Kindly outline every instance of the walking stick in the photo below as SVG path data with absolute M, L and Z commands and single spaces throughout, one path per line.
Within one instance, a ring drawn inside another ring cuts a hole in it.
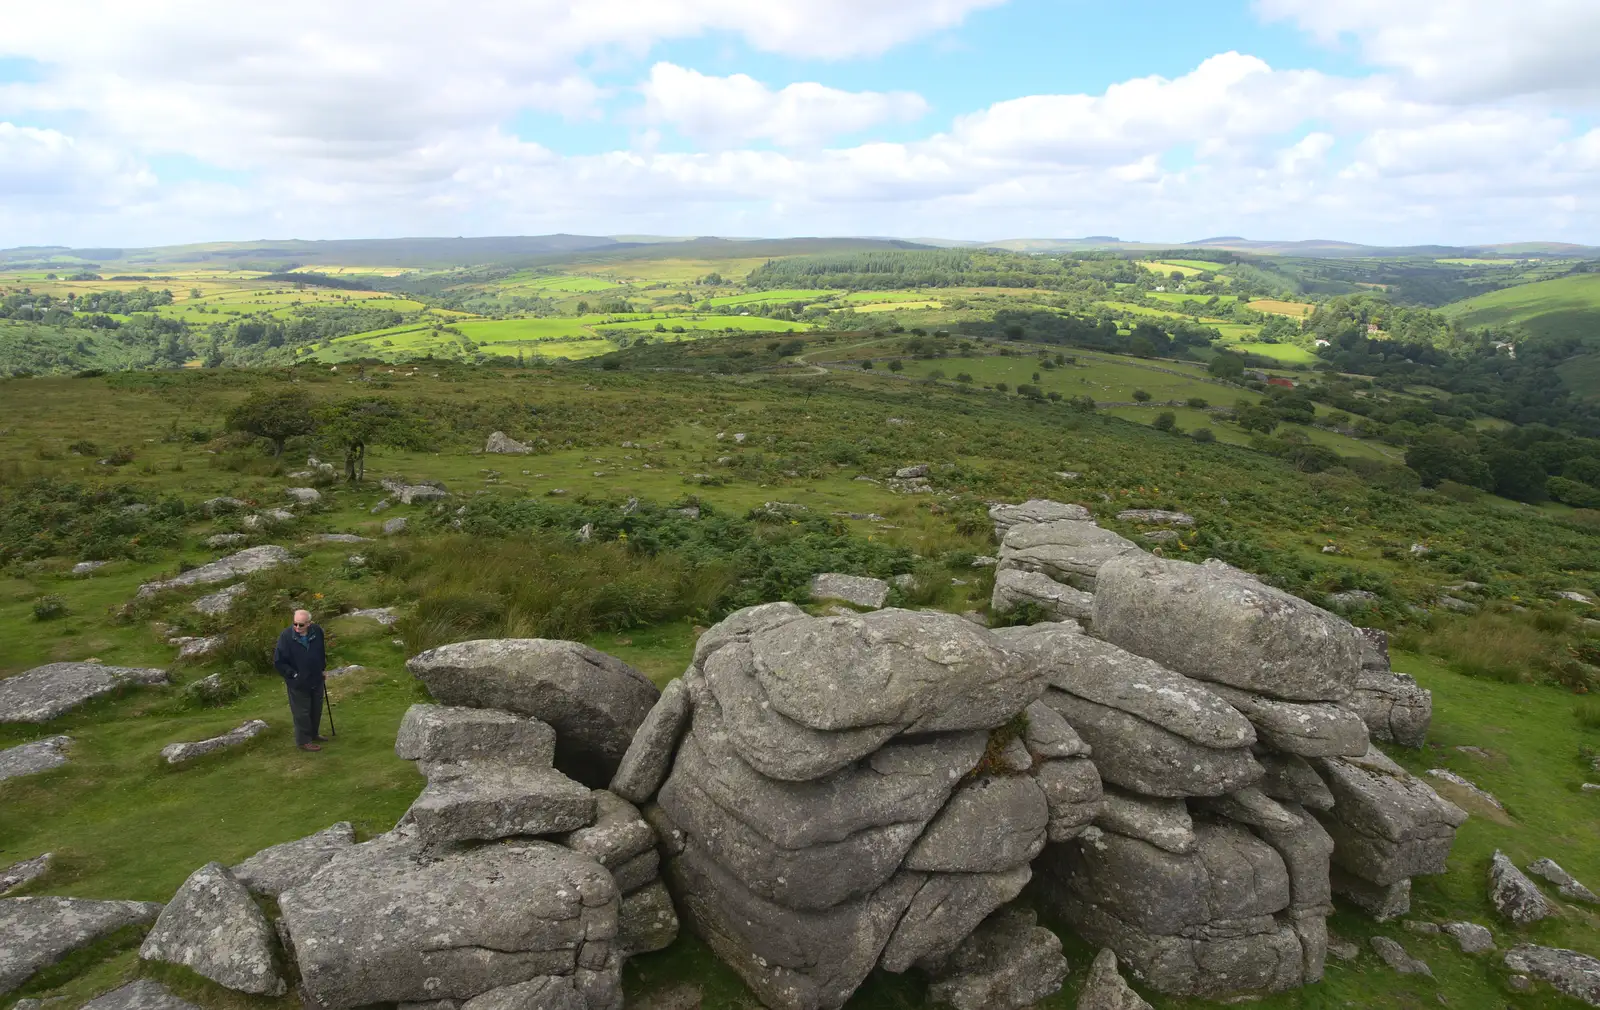
M 327 713 L 330 732 L 330 736 L 337 737 L 337 732 L 334 723 L 331 705 L 331 701 L 326 690 L 326 686 L 324 686 L 324 700 Z

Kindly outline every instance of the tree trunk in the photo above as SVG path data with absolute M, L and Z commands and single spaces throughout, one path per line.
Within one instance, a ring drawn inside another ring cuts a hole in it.
M 281 457 L 284 447 L 285 439 L 273 439 L 275 457 Z
M 356 473 L 355 452 L 354 447 L 347 447 L 344 455 L 345 473 L 347 482 L 354 484 L 357 480 Z
M 363 442 L 358 449 L 358 480 L 364 480 L 365 450 L 365 445 Z

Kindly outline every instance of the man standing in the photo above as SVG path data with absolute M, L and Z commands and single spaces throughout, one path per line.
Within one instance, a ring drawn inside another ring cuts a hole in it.
M 312 622 L 308 611 L 301 609 L 293 613 L 293 626 L 280 633 L 274 652 L 273 664 L 286 682 L 297 747 L 307 751 L 321 751 L 320 719 L 325 687 L 324 671 L 326 666 L 325 644 L 322 629 Z

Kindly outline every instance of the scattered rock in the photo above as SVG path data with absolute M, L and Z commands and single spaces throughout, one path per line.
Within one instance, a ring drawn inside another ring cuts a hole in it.
M 190 606 L 197 612 L 210 616 L 225 614 L 231 609 L 236 598 L 247 591 L 249 584 L 241 582 L 195 600 Z
M 1434 936 L 1441 934 L 1441 927 L 1435 923 L 1423 920 L 1406 919 L 1401 922 L 1402 928 L 1417 935 Z
M 1574 878 L 1554 861 L 1548 858 L 1541 858 L 1528 865 L 1528 871 L 1556 886 L 1559 894 L 1568 899 L 1593 904 L 1600 903 L 1600 899 L 1588 888 Z
M 1181 512 L 1157 510 L 1125 510 L 1118 513 L 1116 518 L 1120 521 L 1138 524 L 1149 524 L 1191 526 L 1195 525 L 1195 519 L 1191 516 Z
M 280 895 L 279 903 L 295 948 L 306 997 L 325 1010 L 338 1010 L 375 1003 L 468 999 L 493 989 L 544 976 L 578 976 L 611 958 L 620 903 L 609 873 L 591 858 L 547 842 L 523 840 L 425 853 L 419 842 L 402 831 L 342 850 L 313 879 Z
M 137 595 L 143 598 L 168 589 L 221 582 L 276 567 L 294 560 L 289 551 L 281 546 L 265 545 L 246 549 L 209 564 L 197 567 L 171 579 L 147 583 L 140 587 Z
M 292 487 L 284 489 L 286 494 L 300 504 L 311 504 L 319 502 L 322 496 L 318 489 L 307 487 Z
M 1021 1010 L 1059 991 L 1068 969 L 1058 938 L 1048 930 L 1038 926 L 1033 911 L 1008 907 L 985 920 L 948 958 L 927 993 L 931 1002 L 948 1004 L 958 1010 Z
M 404 531 L 408 525 L 408 519 L 405 517 L 397 517 L 384 522 L 382 528 L 384 535 L 395 535 Z
M 229 497 L 219 497 L 203 501 L 200 506 L 202 511 L 209 515 L 214 515 L 251 508 L 251 503 L 237 498 Z
M 82 576 L 87 575 L 108 564 L 108 561 L 85 561 L 75 564 L 72 568 L 70 574 L 77 576 Z
M 512 439 L 504 431 L 493 431 L 487 439 L 484 449 L 484 453 L 521 454 L 526 454 L 532 451 L 531 447 Z
M 1559 591 L 1553 594 L 1556 597 L 1568 601 L 1592 606 L 1594 602 L 1592 598 L 1583 593 L 1575 591 Z
M 1371 947 L 1390 968 L 1401 974 L 1416 974 L 1432 977 L 1432 972 L 1427 964 L 1410 956 L 1399 943 L 1389 937 L 1375 936 L 1370 939 Z
M 1489 873 L 1489 897 L 1497 912 L 1519 926 L 1525 926 L 1547 917 L 1553 910 L 1536 885 L 1500 850 L 1496 850 L 1492 858 Z
M 152 685 L 168 683 L 167 672 L 161 669 L 116 667 L 93 662 L 62 662 L 44 665 L 0 681 L 0 723 L 28 722 L 41 723 L 57 717 L 90 699 L 116 690 L 125 685 Z
M 101 995 L 84 1004 L 82 1010 L 202 1010 L 197 1006 L 174 996 L 161 984 L 151 979 L 138 979 Z
M 895 471 L 894 476 L 899 479 L 907 479 L 921 477 L 927 477 L 930 471 L 929 464 L 918 464 L 901 468 Z
M 587 785 L 602 786 L 610 782 L 635 733 L 659 697 L 659 691 L 646 676 L 620 660 L 578 643 L 540 639 L 508 639 L 459 642 L 427 651 L 408 660 L 407 669 L 424 681 L 433 697 L 443 704 L 505 709 L 542 720 L 557 731 L 556 767 Z
M 243 533 L 219 533 L 210 536 L 204 541 L 207 546 L 214 548 L 232 547 L 242 543 L 248 539 L 247 535 Z
M 1548 983 L 1563 993 L 1595 1007 L 1600 1007 L 1600 959 L 1571 950 L 1530 945 L 1519 945 L 1506 954 L 1504 964 L 1509 970 L 1525 973 Z
M 0 870 L 0 895 L 4 895 L 25 885 L 42 876 L 49 870 L 54 857 L 53 853 L 47 852 L 31 859 L 17 862 Z
M 393 626 L 400 618 L 393 608 L 384 607 L 382 608 L 367 608 L 353 610 L 343 616 L 370 619 L 385 627 Z
M 169 639 L 168 644 L 179 646 L 179 652 L 176 658 L 179 662 L 207 657 L 221 650 L 226 643 L 226 635 L 219 635 L 195 637 L 184 636 Z
M 1436 604 L 1445 609 L 1461 613 L 1473 613 L 1477 611 L 1478 605 L 1446 595 L 1437 597 Z
M 1451 784 L 1464 792 L 1472 799 L 1487 805 L 1496 810 L 1503 811 L 1503 806 L 1494 796 L 1463 777 L 1449 770 L 1440 768 L 1428 769 L 1426 774 L 1430 776 Z
M 1329 938 L 1327 946 L 1328 954 L 1342 961 L 1353 961 L 1359 956 L 1360 948 L 1354 942 Z
M 1102 948 L 1095 957 L 1080 993 L 1076 1010 L 1152 1010 L 1151 1005 L 1136 994 L 1118 972 L 1116 953 L 1109 948 Z
M 1348 590 L 1330 594 L 1328 598 L 1329 602 L 1338 608 L 1347 610 L 1362 607 L 1376 603 L 1379 599 L 1378 595 L 1372 592 L 1364 590 Z
M 448 493 L 442 484 L 436 482 L 411 485 L 395 479 L 385 479 L 379 482 L 383 488 L 399 498 L 400 504 L 412 504 L 417 502 L 441 500 L 448 497 Z
M 13 778 L 40 773 L 64 765 L 67 761 L 66 749 L 74 742 L 70 736 L 56 735 L 16 746 L 0 751 L 0 782 Z
M 251 892 L 275 898 L 284 892 L 309 880 L 338 853 L 354 844 L 354 832 L 350 822 L 340 822 L 312 835 L 266 848 L 229 869 L 235 878 Z
M 1532 979 L 1529 976 L 1521 974 L 1511 974 L 1506 981 L 1508 986 L 1512 991 L 1520 993 L 1527 993 L 1532 992 L 1534 987 Z
M 619 950 L 631 955 L 661 950 L 671 945 L 678 937 L 679 923 L 670 895 L 662 882 L 656 880 L 624 896 L 620 906 L 617 942 Z
M 552 768 L 539 768 L 498 759 L 420 765 L 429 783 L 407 811 L 406 819 L 415 824 L 418 836 L 430 845 L 467 840 L 491 840 L 522 835 L 533 836 L 572 831 L 592 822 L 596 809 L 590 790 Z
M 68 954 L 126 926 L 150 923 L 156 919 L 163 907 L 156 902 L 110 901 L 60 897 L 19 897 L 0 899 L 0 935 L 7 939 L 0 947 L 0 997 L 19 987 L 38 971 L 55 963 Z
M 364 671 L 369 668 L 358 664 L 350 664 L 326 670 L 324 675 L 326 679 L 333 679 Z
M 1130 553 L 1142 553 L 1136 544 L 1089 521 L 1057 520 L 1043 523 L 1016 523 L 1004 535 L 999 557 L 999 570 L 1013 569 L 1041 573 L 1058 582 L 1092 593 L 1096 588 L 1096 577 L 1102 566 L 1111 559 Z
M 381 499 L 369 510 L 369 514 L 377 514 L 392 507 L 392 503 L 386 499 Z
M 1147 540 L 1157 542 L 1169 542 L 1178 540 L 1182 536 L 1176 530 L 1168 529 L 1161 529 L 1142 533 L 1141 538 Z
M 163 910 L 140 948 L 140 958 L 180 964 L 230 989 L 253 994 L 278 996 L 287 991 L 274 966 L 272 952 L 273 929 L 241 883 L 220 863 L 211 862 L 192 873 Z
M 889 585 L 880 579 L 835 573 L 823 573 L 813 576 L 810 585 L 811 597 L 816 600 L 837 599 L 859 606 L 876 609 L 882 607 L 888 595 Z
M 1454 938 L 1463 953 L 1474 954 L 1490 952 L 1495 946 L 1492 931 L 1478 924 L 1466 922 L 1448 922 L 1441 925 L 1442 932 Z
M 320 533 L 309 538 L 314 542 L 325 543 L 343 543 L 347 544 L 371 542 L 373 539 L 353 534 L 341 533 Z
M 250 720 L 225 734 L 199 741 L 173 743 L 163 747 L 161 754 L 169 765 L 179 764 L 214 751 L 239 745 L 255 737 L 270 728 L 264 720 Z

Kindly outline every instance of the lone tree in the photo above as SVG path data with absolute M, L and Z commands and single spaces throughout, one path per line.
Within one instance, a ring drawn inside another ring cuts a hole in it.
M 421 419 L 382 397 L 360 397 L 328 404 L 316 412 L 318 441 L 343 453 L 346 479 L 353 483 L 363 479 L 366 450 L 369 445 L 386 445 L 394 448 L 413 449 L 425 448 L 428 442 L 426 425 Z
M 270 440 L 273 446 L 275 456 L 281 455 L 287 438 L 312 434 L 316 424 L 311 400 L 301 390 L 257 391 L 229 411 L 225 420 L 226 430 L 243 432 Z

